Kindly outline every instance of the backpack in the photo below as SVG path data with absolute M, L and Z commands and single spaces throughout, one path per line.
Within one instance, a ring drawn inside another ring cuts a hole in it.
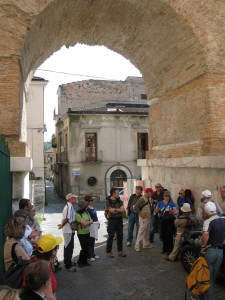
M 191 190 L 189 189 L 185 189 L 185 203 L 189 203 L 188 202 L 186 198 L 188 197 L 194 205 L 195 199 Z
M 108 220 L 110 216 L 109 208 L 108 210 L 105 205 L 104 209 L 105 207 L 105 211 L 104 214 L 106 219 Z M 111 207 L 112 207 L 112 202 L 110 198 L 106 200 L 110 201 L 109 202 Z M 116 202 L 119 202 L 118 198 L 117 200 L 116 198 Z
M 186 281 L 186 287 L 195 295 L 199 295 L 203 294 L 210 289 L 210 272 L 206 261 L 204 257 L 200 256 L 193 264 L 191 268 L 190 274 L 187 276 Z M 185 300 L 186 298 L 186 293 L 185 295 Z
M 2 280 L 1 280 L 3 284 L 11 287 L 17 289 L 22 287 L 23 278 L 24 274 L 24 271 L 28 264 L 30 264 L 31 260 L 22 260 L 22 257 L 18 257 L 18 259 L 15 254 L 15 248 L 18 243 L 15 243 L 12 245 L 11 254 L 14 261 L 9 268 L 3 275 Z

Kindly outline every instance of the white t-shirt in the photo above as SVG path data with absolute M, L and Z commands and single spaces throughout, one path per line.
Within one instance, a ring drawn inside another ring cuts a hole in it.
M 69 223 L 70 223 L 75 220 L 75 211 L 71 203 L 69 201 L 65 207 L 64 207 L 62 215 L 63 215 L 63 219 L 66 218 L 68 219 L 68 221 L 62 228 L 63 233 L 71 233 L 73 232 L 71 228 Z
M 208 231 L 208 228 L 211 221 L 220 217 L 218 215 L 214 215 L 210 217 L 210 218 L 205 220 L 203 224 L 203 231 L 206 232 Z

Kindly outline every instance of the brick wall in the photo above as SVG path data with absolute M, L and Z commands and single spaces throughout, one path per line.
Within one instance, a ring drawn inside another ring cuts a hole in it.
M 69 0 L 24 0 L 12 1 L 6 0 L 0 4 L 0 70 L 0 132 L 14 139 L 17 144 L 21 137 L 21 131 L 22 117 L 20 112 L 22 108 L 19 92 L 20 87 L 19 61 L 21 65 L 23 85 L 30 74 L 53 53 L 58 50 L 64 45 L 72 46 L 79 42 L 91 45 L 103 45 L 119 53 L 131 61 L 141 72 L 145 81 L 148 99 L 159 98 L 161 104 L 156 104 L 150 119 L 153 146 L 159 147 L 165 143 L 179 144 L 180 147 L 170 148 L 167 152 L 161 148 L 154 149 L 156 155 L 168 156 L 199 155 L 224 155 L 224 128 L 223 113 L 224 101 L 225 47 L 224 43 L 225 21 L 225 1 L 167 0 L 146 0 L 122 1 L 106 0 L 87 1 L 79 0 L 75 1 Z M 25 145 L 19 145 L 20 156 L 26 152 Z M 182 144 L 185 137 L 192 145 L 187 147 Z M 157 116 L 162 114 L 161 123 L 158 122 Z M 192 144 L 199 140 L 202 145 Z M 183 119 L 177 116 L 183 113 Z M 188 113 L 192 120 L 187 120 Z M 171 125 L 168 130 L 168 119 Z M 189 87 L 193 86 L 193 91 Z

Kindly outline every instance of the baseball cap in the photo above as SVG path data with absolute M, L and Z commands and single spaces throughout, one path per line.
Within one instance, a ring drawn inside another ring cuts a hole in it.
M 207 198 L 211 198 L 212 195 L 210 190 L 204 190 L 202 193 L 203 196 Z
M 210 216 L 216 214 L 216 207 L 215 203 L 214 203 L 211 201 L 210 201 L 206 203 L 204 209 L 206 213 Z
M 145 192 L 151 192 L 149 193 L 154 194 L 154 192 L 152 188 L 149 188 L 145 189 Z
M 140 186 L 136 186 L 136 189 L 138 189 L 142 191 L 143 191 L 143 187 L 139 185 Z
M 54 249 L 55 247 L 63 242 L 63 239 L 60 237 L 54 237 L 52 234 L 42 235 L 38 242 L 38 251 L 41 253 L 45 253 L 50 251 Z

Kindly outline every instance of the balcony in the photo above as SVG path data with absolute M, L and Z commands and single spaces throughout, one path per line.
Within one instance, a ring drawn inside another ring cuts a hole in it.
M 97 151 L 97 159 L 95 160 L 92 158 L 91 157 L 89 161 L 86 157 L 86 152 L 84 151 L 79 152 L 81 153 L 81 163 L 90 164 L 101 163 L 102 161 L 102 151 L 100 150 L 101 151 Z

